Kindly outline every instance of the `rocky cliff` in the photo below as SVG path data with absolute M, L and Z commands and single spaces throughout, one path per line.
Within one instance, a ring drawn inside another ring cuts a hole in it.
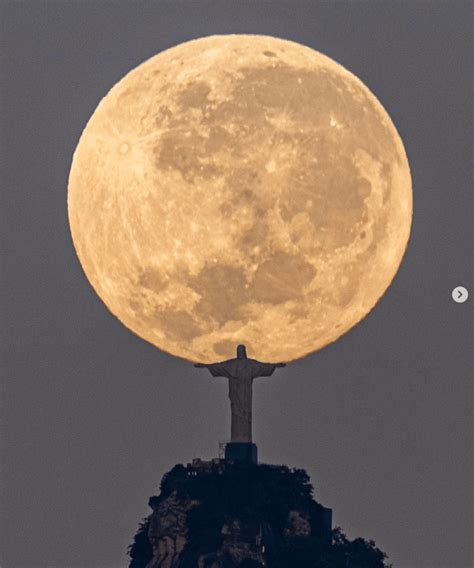
M 373 542 L 360 539 L 350 542 L 339 529 L 331 532 L 331 511 L 313 500 L 313 490 L 306 472 L 282 466 L 233 464 L 220 459 L 206 462 L 197 460 L 187 466 L 177 465 L 163 477 L 160 487 L 160 495 L 149 498 L 149 505 L 153 511 L 142 523 L 128 552 L 131 558 L 130 568 L 332 568 L 345 568 L 349 558 L 351 568 L 385 568 L 384 554 L 376 548 Z

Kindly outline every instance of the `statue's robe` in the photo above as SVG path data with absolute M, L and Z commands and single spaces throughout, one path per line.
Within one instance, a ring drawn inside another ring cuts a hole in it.
M 231 442 L 252 443 L 252 383 L 255 378 L 263 376 L 271 376 L 276 368 L 276 364 L 264 363 L 248 358 L 235 358 L 229 360 L 213 364 L 205 365 L 214 377 L 226 377 L 229 381 L 229 396 L 231 404 Z

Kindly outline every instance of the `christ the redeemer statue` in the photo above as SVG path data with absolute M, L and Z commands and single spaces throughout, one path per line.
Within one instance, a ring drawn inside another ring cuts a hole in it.
M 277 367 L 284 367 L 286 363 L 264 363 L 247 357 L 245 345 L 238 345 L 236 358 L 212 364 L 195 364 L 194 367 L 207 368 L 214 377 L 226 377 L 229 381 L 229 396 L 231 404 L 231 444 L 252 444 L 252 383 L 255 378 L 265 376 L 271 376 Z

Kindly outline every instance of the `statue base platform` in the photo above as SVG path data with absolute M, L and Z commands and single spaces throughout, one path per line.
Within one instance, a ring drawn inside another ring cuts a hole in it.
M 253 464 L 257 464 L 257 446 L 253 443 L 247 443 L 231 442 L 226 444 L 225 449 L 225 460 L 235 462 Z

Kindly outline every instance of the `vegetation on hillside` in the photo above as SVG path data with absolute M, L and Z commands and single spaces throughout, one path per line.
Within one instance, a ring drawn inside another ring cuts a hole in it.
M 196 568 L 199 556 L 211 554 L 220 548 L 224 539 L 222 527 L 236 521 L 252 535 L 260 532 L 265 548 L 266 568 L 390 568 L 385 562 L 387 555 L 378 549 L 373 541 L 360 538 L 350 541 L 340 528 L 335 528 L 329 536 L 324 526 L 324 508 L 313 499 L 313 489 L 308 476 L 304 470 L 262 465 L 257 466 L 233 465 L 196 473 L 179 464 L 163 477 L 160 487 L 160 495 L 149 498 L 149 504 L 153 509 L 173 494 L 182 502 L 197 501 L 201 503 L 189 511 L 187 518 L 188 533 L 186 546 L 179 563 L 180 568 Z M 151 515 L 141 523 L 132 545 L 127 549 L 131 559 L 130 568 L 144 568 L 152 557 L 152 548 L 147 536 Z M 309 533 L 302 534 L 288 529 L 288 521 L 291 511 L 301 511 L 310 526 Z M 264 568 L 258 561 L 247 559 L 240 563 L 239 568 Z

